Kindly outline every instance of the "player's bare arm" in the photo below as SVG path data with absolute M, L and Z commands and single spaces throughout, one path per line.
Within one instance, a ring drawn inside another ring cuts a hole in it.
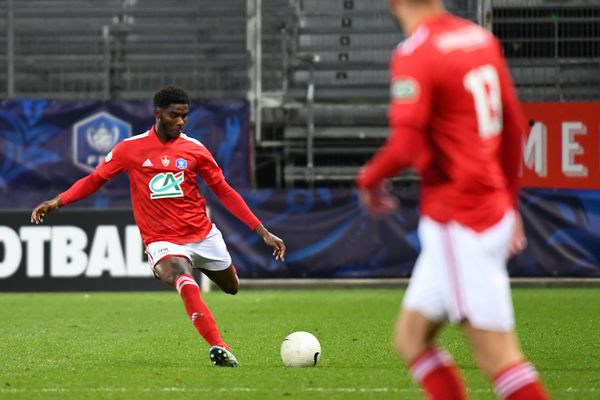
M 62 205 L 62 201 L 60 197 L 56 195 L 56 197 L 50 200 L 45 201 L 36 206 L 32 212 L 31 218 L 31 222 L 37 224 L 43 222 L 43 218 L 48 214 L 58 209 Z
M 267 245 L 273 249 L 273 255 L 276 260 L 284 261 L 285 257 L 286 247 L 282 239 L 276 236 L 271 233 L 265 228 L 263 224 L 259 224 L 255 229 L 255 232 L 262 238 L 266 245 Z

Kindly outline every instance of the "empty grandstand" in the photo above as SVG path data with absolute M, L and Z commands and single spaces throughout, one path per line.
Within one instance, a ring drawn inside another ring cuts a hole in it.
M 172 2 L 153 0 L 31 0 L 27 1 L 1 0 L 0 29 L 7 33 L 0 36 L 0 94 L 6 97 L 24 97 L 80 100 L 147 99 L 157 87 L 174 84 L 184 87 L 196 98 L 245 98 L 250 102 L 253 128 L 253 163 L 257 186 L 350 185 L 358 168 L 387 137 L 386 119 L 388 91 L 387 64 L 391 48 L 403 39 L 401 31 L 389 13 L 386 1 L 376 0 L 224 0 L 217 2 L 202 0 L 179 0 Z M 600 3 L 589 0 L 550 1 L 546 0 L 455 0 L 445 2 L 450 10 L 490 28 L 501 39 L 522 101 L 578 101 L 598 99 L 600 91 Z

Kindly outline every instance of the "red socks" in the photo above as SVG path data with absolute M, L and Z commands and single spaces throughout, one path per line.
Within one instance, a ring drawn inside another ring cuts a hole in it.
M 527 362 L 522 362 L 508 368 L 496 375 L 494 379 L 494 386 L 497 393 L 502 400 L 545 400 L 549 399 L 541 383 L 538 378 L 538 374 L 532 365 Z
M 196 329 L 209 345 L 213 346 L 216 345 L 229 349 L 221 337 L 213 317 L 209 309 L 203 301 L 200 294 L 200 288 L 192 276 L 187 274 L 183 274 L 178 276 L 175 282 L 175 287 L 182 299 L 188 315 Z
M 410 365 L 411 372 L 415 380 L 420 383 L 430 400 L 466 400 L 466 390 L 458 369 L 450 355 L 440 348 L 432 348 L 419 356 Z M 549 398 L 543 387 L 533 366 L 527 362 L 522 362 L 506 369 L 498 374 L 494 379 L 494 387 L 499 397 L 504 400 L 548 400 Z
M 411 363 L 410 368 L 412 374 L 414 378 L 423 388 L 428 395 L 428 399 L 433 400 L 462 400 L 466 399 L 466 390 L 458 369 L 451 357 L 445 350 L 433 347 L 419 356 Z

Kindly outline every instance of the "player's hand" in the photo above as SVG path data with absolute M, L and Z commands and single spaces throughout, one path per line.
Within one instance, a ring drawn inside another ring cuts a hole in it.
M 510 251 L 510 255 L 514 255 L 518 254 L 524 250 L 527 245 L 527 240 L 524 233 L 522 218 L 520 213 L 516 211 L 515 218 L 515 222 L 513 230 L 513 233 L 511 241 Z
M 48 214 L 54 211 L 61 206 L 61 201 L 60 197 L 55 197 L 54 199 L 48 200 L 43 202 L 36 206 L 32 213 L 31 218 L 31 223 L 39 224 L 39 223 L 43 222 L 43 218 Z
M 398 203 L 397 199 L 388 192 L 387 187 L 389 182 L 385 181 L 379 185 L 371 189 L 359 189 L 358 194 L 361 205 L 372 215 L 376 217 L 382 217 L 392 213 L 397 209 Z
M 272 234 L 261 224 L 254 231 L 260 236 L 261 236 L 266 245 L 273 249 L 273 257 L 277 260 L 284 261 L 286 251 L 286 247 L 282 239 Z

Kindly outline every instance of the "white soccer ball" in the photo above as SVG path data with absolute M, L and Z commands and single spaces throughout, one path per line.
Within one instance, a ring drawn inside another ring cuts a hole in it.
M 282 342 L 280 352 L 282 360 L 285 366 L 290 367 L 315 367 L 319 361 L 321 353 L 321 347 L 317 338 L 309 332 L 301 331 L 290 333 Z

